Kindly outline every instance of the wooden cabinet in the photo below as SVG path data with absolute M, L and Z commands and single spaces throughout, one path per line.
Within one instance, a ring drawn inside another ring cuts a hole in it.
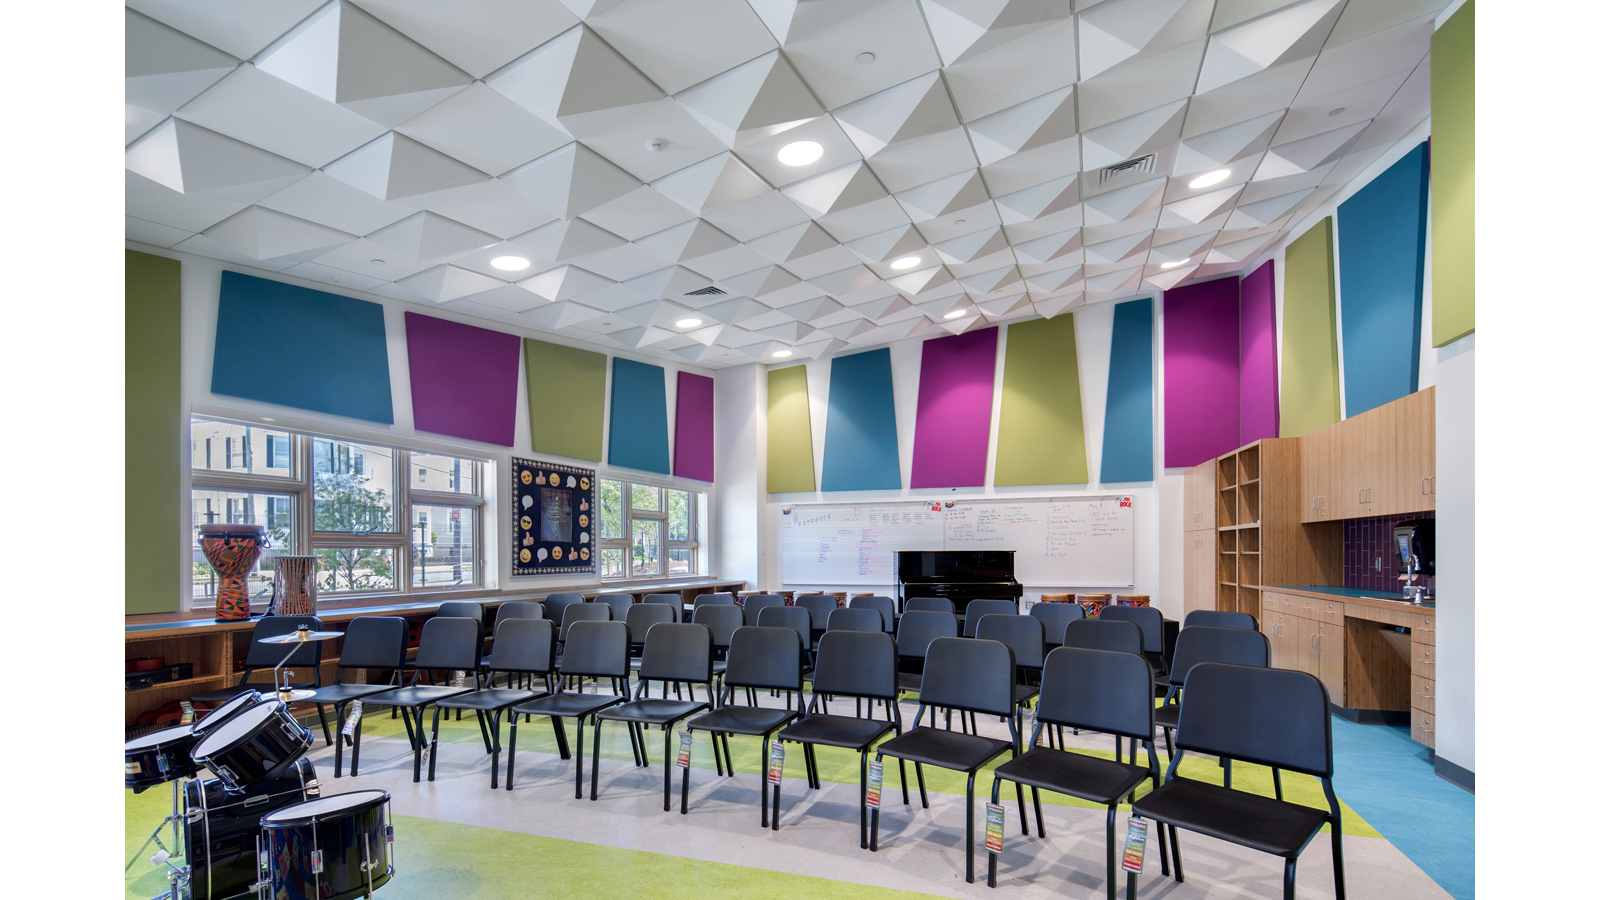
M 1306 672 L 1322 680 L 1334 705 L 1344 706 L 1344 649 L 1343 604 L 1265 590 L 1261 599 L 1262 606 L 1261 629 L 1268 638 L 1273 667 Z
M 1329 429 L 1323 429 L 1299 439 L 1300 447 L 1302 480 L 1301 489 L 1300 522 L 1314 523 L 1331 519 L 1329 507 L 1329 494 L 1333 480 L 1332 474 L 1334 433 Z
M 1411 631 L 1411 738 L 1429 747 L 1435 747 L 1435 661 L 1437 648 L 1435 641 L 1435 616 L 1431 613 L 1415 616 Z
M 1303 461 L 1301 491 L 1305 498 L 1299 510 L 1302 523 L 1434 511 L 1435 465 L 1434 389 L 1430 387 L 1301 438 Z
M 1302 524 L 1302 474 L 1300 468 L 1300 442 L 1296 439 L 1265 439 L 1217 459 L 1217 609 L 1248 612 L 1261 620 L 1263 584 L 1342 584 L 1342 533 L 1337 523 Z
M 1216 610 L 1217 564 L 1216 532 L 1212 530 L 1185 531 L 1184 583 L 1184 614 L 1197 610 Z
M 1207 530 L 1214 529 L 1216 524 L 1216 460 L 1209 460 L 1204 463 L 1188 468 L 1184 474 L 1184 527 L 1186 531 Z

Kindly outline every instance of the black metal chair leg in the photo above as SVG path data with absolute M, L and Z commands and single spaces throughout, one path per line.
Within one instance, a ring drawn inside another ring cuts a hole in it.
M 1045 826 L 1043 822 L 1041 802 L 1038 787 L 1033 787 L 1032 792 L 1038 835 L 1041 839 L 1046 837 Z
M 591 801 L 597 799 L 599 750 L 601 744 L 600 735 L 601 719 L 596 715 L 591 715 L 593 722 L 593 761 L 591 767 Z M 581 717 L 578 721 L 577 774 L 576 780 L 577 788 L 575 798 L 580 799 L 583 779 L 582 766 L 583 751 L 582 746 L 582 722 Z
M 868 825 L 867 820 L 868 816 L 867 795 L 868 765 L 865 750 L 861 754 L 860 777 L 860 784 L 862 827 L 862 847 L 876 853 L 879 811 L 879 807 L 872 807 L 870 815 L 870 844 L 867 835 Z M 881 763 L 881 753 L 876 759 Z
M 1297 860 L 1293 857 L 1285 860 L 1284 874 L 1283 879 L 1283 894 L 1284 900 L 1294 900 L 1295 890 L 1295 873 Z
M 557 743 L 561 760 L 570 759 L 572 755 L 569 746 L 564 724 L 564 717 L 556 716 L 551 716 L 550 719 Z M 581 724 L 580 727 L 580 741 L 581 739 Z
M 1116 817 L 1116 804 L 1110 804 L 1107 809 L 1105 847 L 1106 863 L 1106 892 L 1107 900 L 1116 900 L 1117 863 L 1116 858 L 1117 854 L 1115 829 Z M 1130 900 L 1134 898 L 1136 890 L 1135 873 L 1130 872 L 1128 876 Z
M 1019 813 L 1019 821 L 1022 834 L 1026 837 L 1029 833 L 1026 806 L 1024 795 L 1023 785 L 1019 782 L 1015 782 L 1016 793 Z M 994 801 L 998 804 L 998 798 Z
M 919 790 L 922 808 L 929 809 L 929 804 L 923 775 L 922 764 L 915 761 L 914 765 L 917 776 L 919 786 Z
M 760 771 L 762 790 L 762 827 L 766 827 L 769 819 L 769 793 L 768 774 L 770 767 L 770 735 L 763 734 L 762 739 L 762 754 L 761 758 L 763 763 Z M 732 772 L 730 762 L 730 777 Z
M 687 815 L 690 768 L 684 766 L 681 777 L 680 814 Z M 670 773 L 673 766 L 666 766 L 668 798 L 670 798 Z M 716 736 L 713 732 L 712 739 L 714 754 L 716 749 Z
M 319 721 L 325 740 L 325 746 L 333 742 L 325 715 L 325 708 L 323 703 L 317 703 L 316 705 Z
M 671 753 L 673 733 L 669 723 L 663 723 L 664 737 L 664 749 L 663 772 L 664 796 L 663 811 L 670 811 L 670 800 L 672 771 L 675 766 Z M 687 777 L 687 771 L 684 772 L 685 780 Z
M 506 790 L 510 791 L 512 788 L 518 718 L 517 714 L 513 712 L 510 718 L 510 734 L 507 757 L 506 778 Z
M 966 869 L 965 876 L 967 884 L 974 883 L 974 832 L 972 820 L 975 804 L 974 788 L 976 771 L 969 772 L 967 784 L 966 801 Z
M 435 705 L 432 726 L 432 732 L 428 745 L 429 749 L 428 756 L 428 781 L 433 782 L 435 777 L 437 754 L 437 734 L 441 708 Z
M 1273 768 L 1272 771 L 1275 791 L 1277 800 L 1283 801 L 1283 791 L 1281 777 L 1281 771 L 1277 768 Z

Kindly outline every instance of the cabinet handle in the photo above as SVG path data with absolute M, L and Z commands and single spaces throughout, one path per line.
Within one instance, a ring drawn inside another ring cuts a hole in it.
M 1436 476 L 1431 476 L 1429 479 L 1430 488 L 1429 489 L 1429 494 L 1436 494 Z
M 1428 477 L 1421 478 L 1420 487 L 1420 493 L 1425 495 L 1428 494 Z

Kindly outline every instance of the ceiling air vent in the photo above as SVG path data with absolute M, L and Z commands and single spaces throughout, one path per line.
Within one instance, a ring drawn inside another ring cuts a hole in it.
M 1104 186 L 1115 183 L 1134 180 L 1153 174 L 1155 169 L 1155 155 L 1152 154 L 1102 168 L 1099 172 L 1099 186 Z
M 701 297 L 725 295 L 727 292 L 720 288 L 713 286 L 708 287 L 688 292 L 683 296 L 694 297 Z

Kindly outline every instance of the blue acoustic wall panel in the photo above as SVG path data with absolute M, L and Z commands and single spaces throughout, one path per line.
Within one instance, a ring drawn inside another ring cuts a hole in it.
M 1422 319 L 1422 293 L 1425 253 L 1428 170 L 1427 144 L 1419 145 L 1337 208 L 1339 282 L 1346 416 L 1354 416 L 1417 391 Z
M 612 361 L 612 387 L 608 462 L 612 465 L 670 475 L 664 370 L 660 367 L 615 357 Z
M 1118 304 L 1114 310 L 1100 476 L 1100 482 L 1127 482 L 1154 480 L 1153 299 L 1147 298 Z
M 901 479 L 889 350 L 885 349 L 836 358 L 831 361 L 821 490 L 901 489 Z
M 211 390 L 216 393 L 386 424 L 394 423 L 383 313 L 380 304 L 226 271 L 221 279 Z

